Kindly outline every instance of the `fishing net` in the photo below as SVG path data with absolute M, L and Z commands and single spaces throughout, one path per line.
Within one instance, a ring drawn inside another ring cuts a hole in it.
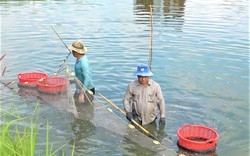
M 121 137 L 125 139 L 138 144 L 138 145 L 148 149 L 157 153 L 161 155 L 167 154 L 170 155 L 176 155 L 176 152 L 168 147 L 161 144 L 156 144 L 158 143 L 154 140 L 150 138 L 137 129 L 132 127 L 133 128 L 129 127 L 129 123 L 128 123 L 119 117 L 113 110 L 114 108 L 107 106 L 107 102 L 105 101 L 97 95 L 93 96 L 92 93 L 87 90 L 86 89 L 83 85 L 68 68 L 69 67 L 65 64 L 66 67 L 71 76 L 74 78 L 75 86 L 74 83 L 70 85 L 70 91 L 73 92 L 75 91 L 75 87 L 76 85 L 80 86 L 81 89 L 84 90 L 84 103 L 79 103 L 78 99 L 74 98 L 75 106 L 75 108 L 73 112 L 75 117 L 78 119 L 82 121 L 88 121 L 83 123 L 91 123 L 95 129 L 105 129 L 105 131 L 108 131 Z M 170 140 L 166 141 L 170 143 Z
M 18 91 L 18 95 L 24 97 L 37 97 L 37 101 L 38 99 L 43 104 L 48 104 L 53 107 L 60 111 L 69 112 L 75 114 L 77 114 L 72 93 L 70 86 L 69 76 L 67 74 L 63 75 L 52 76 L 48 76 L 40 78 L 37 74 L 39 73 L 37 72 L 30 72 L 26 73 L 23 73 L 18 75 L 19 80 L 18 85 L 19 89 Z
M 171 148 L 161 144 L 158 144 L 154 142 L 155 140 L 150 138 L 139 130 L 130 126 L 130 123 L 127 122 L 117 115 L 115 111 L 113 111 L 113 108 L 106 105 L 105 103 L 106 102 L 101 99 L 96 97 L 94 103 L 94 108 L 93 112 L 94 116 L 92 117 L 91 122 L 93 122 L 96 127 L 103 127 L 111 132 L 121 136 L 122 137 L 131 141 L 141 146 L 157 153 L 161 155 L 167 154 L 168 155 L 176 155 L 176 152 L 172 149 Z
M 122 138 L 126 143 L 130 142 L 154 152 L 160 155 L 176 155 L 175 151 L 167 146 L 162 144 L 155 143 L 153 139 L 150 138 L 137 129 L 131 128 L 128 122 L 117 115 L 117 112 L 111 110 L 116 110 L 109 106 L 106 101 L 101 98 L 97 95 L 95 96 L 84 87 L 70 70 L 65 63 L 65 71 L 63 76 L 63 72 L 58 73 L 56 76 L 49 76 L 45 79 L 39 80 L 37 87 L 26 86 L 23 84 L 18 84 L 19 89 L 18 91 L 18 95 L 24 97 L 37 97 L 40 101 L 41 105 L 47 105 L 55 109 L 60 112 L 71 113 L 74 117 L 73 122 L 69 124 L 74 132 L 76 136 L 70 139 L 70 144 L 76 143 L 76 149 L 82 149 L 90 143 L 91 139 L 87 143 L 86 141 L 93 133 L 97 134 L 98 129 L 106 131 L 101 133 L 110 133 L 114 136 Z M 76 86 L 79 86 L 80 85 L 83 92 L 84 90 L 84 102 L 79 102 L 78 97 L 73 96 L 75 95 Z M 53 126 L 62 126 L 59 121 L 54 123 L 53 122 Z M 113 137 L 107 135 L 108 136 L 103 136 L 109 139 Z M 60 120 L 64 120 L 62 116 Z M 121 142 L 121 146 L 125 146 Z M 86 137 L 86 140 L 81 138 Z M 81 144 L 84 144 L 79 147 L 77 147 Z M 70 130 L 69 133 L 73 133 Z M 65 84 L 61 86 L 60 84 Z M 64 121 L 69 121 L 65 119 Z M 65 135 L 67 135 L 65 131 Z

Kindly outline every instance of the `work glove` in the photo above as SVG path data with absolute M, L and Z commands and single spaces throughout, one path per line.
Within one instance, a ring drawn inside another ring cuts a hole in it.
M 126 113 L 126 117 L 130 122 L 133 118 L 132 112 L 128 112 Z
M 163 118 L 160 118 L 159 123 L 159 127 L 160 129 L 164 129 L 165 123 L 165 117 L 161 117 Z

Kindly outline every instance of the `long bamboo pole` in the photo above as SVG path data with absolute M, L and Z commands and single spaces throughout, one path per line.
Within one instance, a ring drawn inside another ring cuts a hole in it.
M 153 40 L 153 20 L 152 13 L 153 15 L 152 10 L 152 5 L 150 5 L 150 44 L 149 59 L 149 66 L 152 71 L 151 67 L 152 63 L 152 54 L 153 56 L 152 52 Z
M 159 145 L 160 144 L 158 138 L 157 138 L 154 136 L 147 130 L 134 120 L 132 119 L 131 118 L 132 123 L 133 123 L 137 126 L 145 133 L 147 134 L 145 135 L 147 135 L 153 139 L 157 141 L 158 141 Z M 100 93 L 98 93 L 99 95 L 100 96 L 105 100 L 119 111 L 124 115 L 126 116 L 126 115 L 125 111 L 124 111 L 118 107 L 118 106 L 113 103 L 108 99 Z
M 71 51 L 69 50 L 67 45 L 66 44 L 56 31 L 51 25 L 52 30 L 55 32 L 58 37 L 62 42 L 66 48 L 67 48 L 69 52 L 66 58 L 67 59 L 71 53 Z
M 66 48 L 69 52 L 65 59 L 62 61 L 66 62 L 66 61 L 70 55 L 71 53 L 71 51 L 69 50 L 67 45 L 66 44 L 56 31 L 51 25 L 51 27 L 52 29 L 58 37 L 62 42 Z M 55 74 L 56 75 L 60 74 L 58 73 L 60 72 L 64 69 L 62 69 L 62 64 L 61 64 L 58 70 Z

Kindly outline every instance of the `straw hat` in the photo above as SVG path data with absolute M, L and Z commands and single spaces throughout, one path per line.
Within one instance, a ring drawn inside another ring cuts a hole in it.
M 82 41 L 77 40 L 73 42 L 71 46 L 68 47 L 68 49 L 76 52 L 80 54 L 84 54 L 87 53 L 87 48 L 80 42 Z
M 138 64 L 137 70 L 134 74 L 134 75 L 141 76 L 151 76 L 154 74 L 150 71 L 150 67 L 149 69 L 148 65 L 144 64 L 140 64 L 139 66 Z

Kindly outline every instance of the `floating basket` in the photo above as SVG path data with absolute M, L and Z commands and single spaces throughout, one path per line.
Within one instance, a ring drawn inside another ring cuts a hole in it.
M 203 153 L 215 151 L 216 147 L 216 141 L 217 141 L 219 137 L 217 132 L 211 128 L 199 125 L 194 125 L 184 124 L 179 130 L 178 128 L 177 134 L 179 139 L 177 144 L 180 147 L 187 150 L 200 153 L 200 152 Z
M 56 93 L 66 92 L 67 90 L 68 82 L 69 82 L 67 78 L 59 76 L 50 76 L 52 77 L 48 77 L 44 79 L 41 79 L 37 81 L 38 87 L 38 91 L 40 92 L 54 94 L 54 93 L 58 94 Z
M 46 73 L 38 72 L 29 72 L 27 73 L 19 73 L 18 76 L 19 81 L 19 85 L 23 87 L 37 87 L 37 80 L 42 79 L 47 77 L 47 74 Z

